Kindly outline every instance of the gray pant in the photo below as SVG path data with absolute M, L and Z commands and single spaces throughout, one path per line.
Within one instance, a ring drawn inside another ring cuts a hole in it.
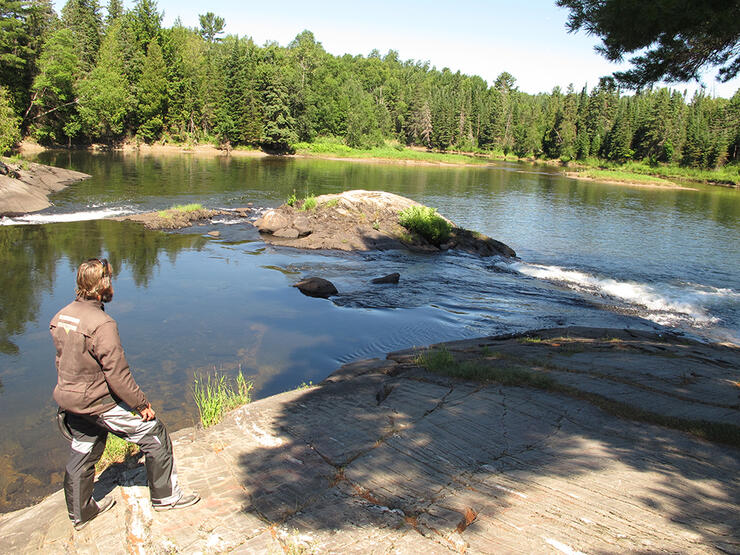
M 138 445 L 145 454 L 147 477 L 152 505 L 168 505 L 178 500 L 182 494 L 178 485 L 171 441 L 163 424 L 157 420 L 145 421 L 124 406 L 119 405 L 100 415 L 83 415 L 67 412 L 67 423 L 72 436 L 71 450 L 65 473 L 64 488 L 69 517 L 76 523 L 84 522 L 97 515 L 98 507 L 92 497 L 94 478 L 94 468 L 104 450 L 108 432 Z

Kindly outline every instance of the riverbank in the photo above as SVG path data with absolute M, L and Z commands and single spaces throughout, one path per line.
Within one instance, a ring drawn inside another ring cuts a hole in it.
M 60 191 L 70 184 L 91 177 L 87 174 L 60 168 L 22 161 L 18 162 L 3 158 L 2 160 L 9 170 L 8 175 L 0 175 L 0 217 L 17 215 L 41 210 L 52 205 L 47 198 L 51 193 Z
M 601 552 L 666 551 L 688 553 L 737 552 L 740 544 L 736 534 L 740 521 L 737 379 L 740 351 L 733 347 L 692 342 L 676 336 L 617 329 L 563 328 L 510 336 L 487 337 L 392 353 L 387 358 L 359 361 L 342 366 L 318 386 L 286 392 L 236 409 L 221 423 L 207 430 L 191 428 L 172 433 L 180 480 L 203 496 L 199 504 L 180 511 L 157 513 L 150 509 L 144 466 L 109 468 L 96 481 L 96 497 L 113 496 L 118 505 L 79 533 L 68 522 L 61 490 L 35 506 L 0 516 L 0 545 L 5 552 L 134 553 L 184 552 L 289 553 L 378 552 L 382 553 Z M 469 381 L 426 370 L 441 352 L 452 369 L 486 369 L 488 379 Z M 727 432 L 713 443 L 671 428 L 696 423 L 695 433 Z
M 606 162 L 594 160 L 574 161 L 566 165 L 559 160 L 544 160 L 503 155 L 455 152 L 438 152 L 416 147 L 406 147 L 400 148 L 390 145 L 368 149 L 354 149 L 338 143 L 298 143 L 295 154 L 279 156 L 360 163 L 399 165 L 427 167 L 484 167 L 494 162 L 510 161 L 552 167 L 572 179 L 635 187 L 663 188 L 677 190 L 693 190 L 692 183 L 735 188 L 740 187 L 740 177 L 728 175 L 714 175 L 711 171 L 661 166 L 650 168 L 634 163 L 625 166 L 605 167 Z M 164 144 L 136 144 L 126 143 L 116 150 L 129 154 L 157 155 L 168 156 L 185 154 L 202 157 L 223 156 L 261 158 L 273 155 L 260 150 L 240 148 L 226 150 L 210 144 L 188 145 Z M 29 155 L 45 149 L 34 143 L 22 143 L 20 153 Z M 106 150 L 102 145 L 93 145 L 90 150 Z

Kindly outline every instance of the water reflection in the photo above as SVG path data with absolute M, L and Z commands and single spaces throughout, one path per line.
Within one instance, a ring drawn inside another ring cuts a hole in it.
M 250 201 L 280 203 L 294 191 L 299 195 L 332 193 L 355 188 L 380 189 L 408 196 L 448 212 L 447 201 L 478 202 L 481 209 L 486 209 L 498 199 L 506 202 L 509 209 L 516 208 L 510 201 L 520 198 L 569 207 L 579 206 L 587 210 L 626 210 L 634 212 L 681 213 L 740 229 L 740 195 L 736 189 L 691 184 L 696 190 L 667 190 L 658 188 L 626 187 L 579 181 L 565 177 L 552 167 L 507 163 L 501 163 L 475 167 L 444 167 L 385 165 L 277 157 L 259 159 L 175 153 L 167 156 L 113 152 L 92 154 L 80 151 L 38 153 L 38 161 L 89 173 L 94 178 L 77 184 L 56 197 L 57 205 L 63 207 L 71 204 L 122 203 L 149 207 L 196 198 L 221 202 L 224 206 L 236 206 Z
M 50 291 L 56 280 L 57 267 L 60 259 L 68 259 L 70 271 L 74 271 L 79 262 L 91 257 L 106 256 L 117 274 L 125 263 L 136 284 L 142 287 L 147 285 L 162 253 L 173 263 L 178 252 L 185 248 L 199 250 L 207 240 L 197 235 L 171 235 L 148 232 L 138 225 L 105 221 L 88 221 L 65 224 L 51 224 L 43 226 L 0 226 L 0 258 L 3 262 L 3 271 L 0 275 L 0 290 L 4 293 L 0 297 L 0 352 L 11 355 L 18 354 L 18 348 L 11 338 L 24 333 L 26 323 L 37 319 L 40 299 L 42 294 Z

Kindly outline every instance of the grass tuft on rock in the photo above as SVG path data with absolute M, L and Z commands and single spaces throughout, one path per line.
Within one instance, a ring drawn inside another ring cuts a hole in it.
M 412 232 L 416 233 L 424 238 L 431 243 L 438 246 L 449 238 L 452 228 L 449 222 L 440 216 L 435 208 L 423 206 L 412 206 L 399 213 L 399 224 Z
M 225 413 L 251 401 L 251 392 L 254 383 L 246 380 L 240 370 L 235 379 L 229 379 L 226 375 L 215 372 L 204 376 L 195 373 L 193 384 L 191 388 L 194 400 L 198 408 L 202 427 L 207 428 L 220 422 Z
M 606 412 L 620 418 L 662 426 L 686 432 L 706 440 L 740 447 L 740 427 L 729 423 L 704 421 L 669 416 L 646 410 L 630 404 L 610 399 L 599 394 L 581 390 L 573 386 L 560 383 L 543 371 L 547 368 L 557 370 L 559 368 L 540 364 L 541 370 L 533 370 L 515 365 L 511 365 L 503 367 L 480 360 L 457 361 L 452 354 L 443 346 L 419 353 L 414 359 L 415 364 L 435 374 L 481 382 L 494 382 L 508 386 L 531 387 L 565 395 L 588 402 Z M 542 338 L 532 337 L 517 338 L 517 343 L 528 344 L 548 344 Z M 484 356 L 491 356 L 490 349 Z
M 433 373 L 458 378 L 479 381 L 491 381 L 510 386 L 535 387 L 535 388 L 551 390 L 556 388 L 557 382 L 542 372 L 532 371 L 516 366 L 506 366 L 490 365 L 480 361 L 457 361 L 447 349 L 442 347 L 422 353 L 415 358 L 414 363 Z
M 189 213 L 204 209 L 201 203 L 192 203 L 191 204 L 179 205 L 175 205 L 170 208 L 166 210 L 160 211 L 158 213 L 159 216 L 164 218 L 167 217 L 171 217 L 172 212 L 176 212 Z
M 313 195 L 309 195 L 303 202 L 300 209 L 303 211 L 307 211 L 316 208 L 317 204 L 317 200 L 315 196 Z

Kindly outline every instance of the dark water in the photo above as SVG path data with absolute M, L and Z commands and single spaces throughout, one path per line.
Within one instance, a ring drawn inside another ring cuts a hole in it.
M 17 508 L 59 487 L 67 447 L 52 424 L 53 349 L 46 325 L 54 312 L 73 298 L 75 268 L 81 259 L 104 255 L 114 264 L 116 294 L 107 311 L 117 319 L 129 362 L 162 419 L 173 429 L 192 424 L 198 416 L 189 389 L 194 374 L 216 370 L 234 374 L 240 369 L 254 380 L 256 399 L 290 389 L 304 382 L 318 382 L 342 363 L 414 345 L 549 326 L 578 325 L 667 328 L 709 339 L 740 342 L 740 191 L 701 186 L 698 191 L 667 191 L 578 182 L 533 166 L 510 164 L 471 168 L 410 167 L 309 160 L 199 158 L 189 155 L 159 157 L 44 153 L 39 161 L 84 171 L 94 176 L 54 196 L 54 207 L 30 218 L 2 221 L 0 236 L 0 512 Z M 199 202 L 209 207 L 278 206 L 295 190 L 299 197 L 359 188 L 387 190 L 435 207 L 458 224 L 485 233 L 515 248 L 521 260 L 512 263 L 451 253 L 435 256 L 399 252 L 365 253 L 309 252 L 266 246 L 252 228 L 226 219 L 178 233 L 147 232 L 137 225 L 99 219 L 107 215 L 165 208 L 177 203 Z M 305 297 L 289 285 L 310 274 L 325 277 L 336 284 L 341 294 L 330 301 Z M 398 270 L 402 277 L 398 286 L 371 286 L 370 279 Z M 217 240 L 205 234 L 214 228 L 222 233 Z

